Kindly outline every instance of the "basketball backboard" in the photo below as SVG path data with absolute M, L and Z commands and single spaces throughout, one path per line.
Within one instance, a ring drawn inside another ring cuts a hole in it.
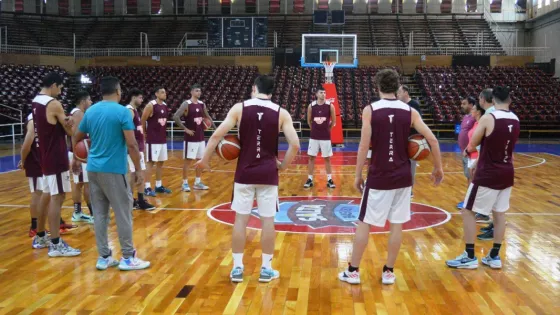
M 327 61 L 336 62 L 336 68 L 355 68 L 358 66 L 357 51 L 357 35 L 353 34 L 302 34 L 302 48 L 301 67 L 323 67 L 323 62 Z

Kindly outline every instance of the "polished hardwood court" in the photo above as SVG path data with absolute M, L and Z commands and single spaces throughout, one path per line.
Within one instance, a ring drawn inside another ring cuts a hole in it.
M 394 286 L 382 286 L 379 276 L 387 254 L 387 234 L 372 234 L 361 266 L 362 284 L 352 286 L 337 279 L 337 273 L 346 267 L 351 253 L 353 236 L 349 234 L 330 234 L 277 232 L 273 266 L 280 271 L 280 278 L 264 285 L 257 281 L 261 261 L 259 229 L 248 230 L 245 257 L 245 276 L 243 284 L 232 284 L 229 279 L 232 262 L 230 246 L 232 226 L 213 220 L 207 213 L 209 208 L 231 201 L 234 163 L 212 158 L 213 172 L 205 172 L 202 181 L 210 187 L 209 191 L 181 192 L 181 151 L 173 151 L 165 166 L 163 183 L 173 190 L 173 194 L 149 199 L 159 208 L 152 212 L 134 211 L 134 241 L 140 257 L 151 261 L 152 265 L 148 270 L 123 272 L 116 269 L 101 271 L 95 269 L 97 253 L 92 225 L 83 225 L 63 237 L 69 244 L 82 250 L 82 255 L 74 258 L 48 258 L 46 249 L 34 250 L 27 235 L 29 222 L 29 190 L 27 181 L 21 171 L 0 174 L 0 314 L 321 314 L 560 314 L 560 157 L 541 153 L 516 153 L 514 162 L 517 169 L 505 241 L 501 253 L 504 266 L 502 270 L 492 270 L 481 264 L 477 270 L 453 270 L 443 262 L 460 254 L 464 249 L 461 218 L 455 206 L 464 196 L 466 188 L 459 154 L 443 152 L 445 179 L 439 188 L 429 184 L 430 162 L 423 160 L 418 168 L 413 202 L 444 210 L 451 218 L 436 226 L 405 232 L 395 271 L 397 280 Z M 280 197 L 326 197 L 330 196 L 361 197 L 353 188 L 355 152 L 336 153 L 333 159 L 336 189 L 328 189 L 323 165 L 320 161 L 315 173 L 316 186 L 308 191 L 302 188 L 307 176 L 305 153 L 298 157 L 294 166 L 281 174 Z M 120 259 L 120 248 L 113 219 L 110 229 L 111 246 L 116 257 Z M 480 259 L 491 249 L 492 241 L 477 241 L 476 253 Z M 72 202 L 68 193 L 62 217 L 70 221 Z M 195 172 L 190 172 L 191 186 Z

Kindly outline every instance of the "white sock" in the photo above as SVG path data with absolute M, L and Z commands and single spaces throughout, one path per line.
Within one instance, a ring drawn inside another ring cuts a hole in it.
M 145 184 L 145 188 L 151 188 L 151 183 L 150 182 L 146 182 Z
M 308 179 L 313 180 L 313 175 L 308 175 Z
M 239 267 L 243 268 L 244 267 L 243 262 L 243 253 L 232 253 L 234 265 L 234 268 Z
M 188 179 L 184 179 L 183 182 L 183 184 L 187 184 L 188 186 Z
M 327 181 L 332 180 L 332 175 L 331 174 L 327 174 L 327 180 L 329 180 Z
M 156 180 L 156 187 L 161 187 L 162 185 L 162 181 L 160 180 Z
M 269 269 L 272 269 L 272 266 L 271 266 L 273 255 L 271 254 L 264 254 L 263 252 L 262 257 L 262 267 Z
M 201 182 L 201 178 L 199 177 L 195 177 L 195 184 L 199 184 Z

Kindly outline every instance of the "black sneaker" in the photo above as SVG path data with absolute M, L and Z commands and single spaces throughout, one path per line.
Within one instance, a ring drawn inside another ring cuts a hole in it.
M 156 207 L 148 203 L 147 201 L 143 200 L 138 202 L 138 208 L 136 209 L 150 211 L 155 209 Z
M 327 186 L 329 188 L 336 188 L 336 186 L 331 178 L 329 181 L 328 179 Z
M 493 240 L 494 235 L 493 231 L 494 233 L 493 229 L 492 229 L 476 236 L 480 240 Z
M 159 186 L 161 187 L 156 187 L 155 192 L 158 193 L 163 193 L 170 194 L 172 191 L 169 189 L 163 186 Z
M 493 230 L 494 226 L 493 223 L 490 223 L 489 225 L 480 229 L 480 231 L 484 233 L 485 232 L 490 231 L 488 230 Z
M 135 199 L 133 201 L 133 209 L 138 209 L 138 201 L 139 200 Z
M 306 188 L 314 187 L 313 186 L 314 184 L 312 180 L 308 178 L 306 182 L 303 187 Z
M 479 223 L 488 223 L 492 222 L 489 216 L 487 215 L 485 215 L 478 213 L 475 216 L 476 222 Z

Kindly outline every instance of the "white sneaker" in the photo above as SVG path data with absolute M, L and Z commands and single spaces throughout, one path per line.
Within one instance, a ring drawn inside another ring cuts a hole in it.
M 385 284 L 389 285 L 390 284 L 394 284 L 396 279 L 396 277 L 393 272 L 392 272 L 388 270 L 382 273 L 382 283 Z
M 489 253 L 488 255 L 482 258 L 481 261 L 484 264 L 492 268 L 493 269 L 500 269 L 502 268 L 502 264 L 501 260 L 499 256 L 494 257 L 496 258 L 491 258 Z
M 110 267 L 114 267 L 119 265 L 119 261 L 115 260 L 111 255 L 109 257 L 105 258 L 104 258 L 100 256 L 97 261 L 96 266 L 97 269 L 100 270 L 105 270 L 109 268 Z
M 359 284 L 360 282 L 360 276 L 359 271 L 350 272 L 347 270 L 340 272 L 338 276 L 339 280 L 344 281 L 351 284 Z
M 194 189 L 197 190 L 208 190 L 209 188 L 209 187 L 205 185 L 201 182 L 197 183 L 196 182 L 193 186 Z
M 49 246 L 49 250 L 48 255 L 50 257 L 70 257 L 77 256 L 81 254 L 81 250 L 77 249 L 71 247 L 65 242 L 61 239 L 59 239 L 59 243 L 55 244 L 51 243 Z
M 139 270 L 148 268 L 150 266 L 150 262 L 148 261 L 143 261 L 143 260 L 136 257 L 136 251 L 134 251 L 133 255 L 126 259 L 122 257 L 118 266 L 120 270 L 124 271 L 135 270 Z
M 84 222 L 88 224 L 94 224 L 94 217 L 92 216 L 87 215 L 81 212 L 79 213 L 74 212 L 72 216 L 72 222 Z
M 33 239 L 32 244 L 32 248 L 37 249 L 41 249 L 46 248 L 49 246 L 50 242 L 48 235 L 46 235 L 43 237 L 36 235 Z

